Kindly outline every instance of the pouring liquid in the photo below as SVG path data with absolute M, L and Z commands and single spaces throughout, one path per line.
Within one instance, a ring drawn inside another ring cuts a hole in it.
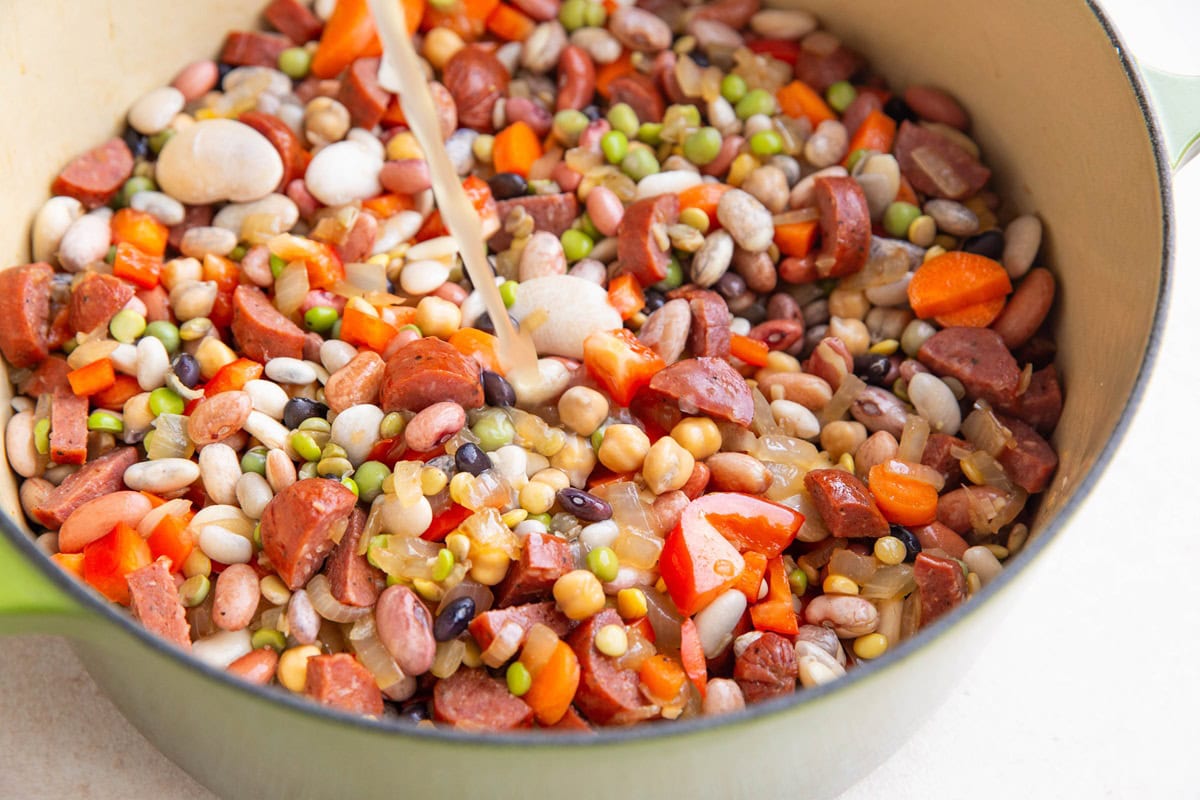
M 483 300 L 498 339 L 497 353 L 506 373 L 505 377 L 521 397 L 523 388 L 534 386 L 539 379 L 536 350 L 529 335 L 514 329 L 496 284 L 494 274 L 488 262 L 478 215 L 463 189 L 459 178 L 444 148 L 434 102 L 427 86 L 427 79 L 407 33 L 403 5 L 397 0 L 368 0 L 384 50 L 380 73 L 380 84 L 397 93 L 410 128 L 426 157 L 430 170 L 432 188 L 443 223 L 457 242 L 464 265 L 474 287 Z

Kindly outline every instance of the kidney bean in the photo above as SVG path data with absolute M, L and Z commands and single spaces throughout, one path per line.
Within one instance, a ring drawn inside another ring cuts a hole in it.
M 558 93 L 556 99 L 556 111 L 583 109 L 591 102 L 595 91 L 595 67 L 592 58 L 582 47 L 573 44 L 565 47 L 559 57 L 558 68 Z
M 752 291 L 759 293 L 771 293 L 776 288 L 778 277 L 774 263 L 766 252 L 753 253 L 735 247 L 732 264 L 734 271 L 745 280 L 746 286 Z
M 776 319 L 764 322 L 752 328 L 748 334 L 749 338 L 765 343 L 770 350 L 780 350 L 788 352 L 794 355 L 799 352 L 799 347 L 802 346 L 805 328 L 803 322 L 799 320 Z
M 903 97 L 909 108 L 923 120 L 942 123 L 961 130 L 966 130 L 969 125 L 969 117 L 960 104 L 947 92 L 928 85 L 911 85 L 905 91 Z
M 395 585 L 384 590 L 380 595 L 375 608 L 376 628 L 380 639 L 405 675 L 416 676 L 425 673 L 433 663 L 436 650 L 433 622 L 429 611 L 414 592 L 405 586 Z
M 211 614 L 213 622 L 220 629 L 230 631 L 238 631 L 247 627 L 253 619 L 260 598 L 259 580 L 254 568 L 247 564 L 231 564 L 217 577 Z
M 444 85 L 456 104 L 460 123 L 464 126 L 484 133 L 493 131 L 493 108 L 498 100 L 506 94 L 510 78 L 508 72 L 496 56 L 481 46 L 470 45 L 458 51 L 447 63 L 443 72 Z
M 445 438 L 458 432 L 466 423 L 466 415 L 461 405 L 450 401 L 442 401 L 431 405 L 417 413 L 404 429 L 405 441 L 411 449 L 421 452 L 431 450 Z
M 599 522 L 612 518 L 612 508 L 607 502 L 592 494 L 572 487 L 568 487 L 557 491 L 557 498 L 560 505 L 578 518 L 587 522 Z
M 237 676 L 242 679 L 256 685 L 263 686 L 268 684 L 274 676 L 278 663 L 278 655 L 275 650 L 270 647 L 262 647 L 244 655 L 234 661 L 227 667 L 226 671 Z
M 507 119 L 510 124 L 518 121 L 522 121 L 529 125 L 538 137 L 545 137 L 551 129 L 553 118 L 549 111 L 528 98 L 520 97 L 510 97 L 505 104 L 505 112 Z

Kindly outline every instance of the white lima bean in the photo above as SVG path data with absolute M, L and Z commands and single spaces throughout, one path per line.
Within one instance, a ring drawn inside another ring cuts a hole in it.
M 168 86 L 153 89 L 141 96 L 131 107 L 128 114 L 128 121 L 131 127 L 143 135 L 151 136 L 165 130 L 170 124 L 175 115 L 183 110 L 185 103 L 184 95 L 176 88 Z
M 636 199 L 642 199 L 668 193 L 676 193 L 703 183 L 703 177 L 697 172 L 686 170 L 669 170 L 646 176 L 637 183 Z
M 317 380 L 317 373 L 310 364 L 300 359 L 288 357 L 277 357 L 266 361 L 265 372 L 269 379 L 282 383 L 300 385 L 307 385 Z
M 259 199 L 274 190 L 283 176 L 283 164 L 278 152 L 265 137 L 253 128 L 229 119 L 218 118 L 201 120 L 180 130 L 163 146 L 156 163 L 155 178 L 163 192 L 186 204 L 199 205 L 225 201 L 244 202 Z
M 263 476 L 255 472 L 246 472 L 239 477 L 236 486 L 236 498 L 243 511 L 252 519 L 261 519 L 266 506 L 274 496 L 267 479 Z
M 357 353 L 356 347 L 348 343 L 340 340 L 326 340 L 320 348 L 320 357 L 322 365 L 331 373 L 336 372 L 352 360 Z M 283 418 L 281 413 L 277 418 Z
M 695 616 L 697 632 L 705 657 L 714 658 L 722 652 L 733 640 L 733 631 L 748 605 L 746 597 L 740 590 L 732 589 L 721 594 Z
M 248 563 L 252 557 L 253 549 L 250 539 L 221 526 L 217 525 L 207 525 L 201 528 L 198 540 L 198 544 L 202 552 L 211 559 L 225 564 Z
M 204 663 L 218 669 L 224 669 L 239 658 L 252 651 L 251 633 L 247 628 L 237 631 L 220 631 L 192 643 L 191 654 Z
M 910 398 L 918 413 L 927 420 L 934 431 L 952 435 L 958 434 L 961 423 L 961 411 L 953 392 L 947 384 L 936 376 L 929 373 L 919 373 L 910 380 L 907 389 Z
M 111 239 L 110 223 L 112 212 L 109 208 L 100 208 L 78 218 L 68 227 L 62 236 L 58 248 L 58 258 L 63 267 L 69 272 L 82 271 L 95 262 L 103 261 L 107 254 Z
M 166 349 L 161 340 L 152 336 L 145 336 L 137 343 L 137 378 L 140 388 L 144 391 L 151 391 L 163 385 L 170 366 L 170 359 Z
M 1005 245 L 1002 257 L 1002 262 L 1010 277 L 1014 279 L 1022 277 L 1032 266 L 1040 247 L 1042 236 L 1042 224 L 1039 218 L 1031 214 L 1017 217 L 1005 228 Z
M 320 149 L 313 158 L 304 174 L 305 185 L 316 199 L 329 206 L 337 206 L 377 195 L 380 191 L 379 174 L 383 165 L 382 156 L 356 141 L 340 141 Z
M 287 453 L 279 449 L 273 449 L 268 452 L 266 460 L 266 477 L 271 488 L 275 493 L 279 493 L 297 481 L 297 473 L 294 463 Z
M 15 471 L 23 478 L 35 477 L 39 473 L 40 459 L 35 444 L 33 431 L 35 423 L 33 411 L 24 411 L 13 416 L 10 420 L 5 431 L 5 444 L 9 461 Z
M 612 547 L 621 533 L 616 522 L 610 519 L 587 525 L 580 530 L 579 541 L 583 546 L 585 553 L 600 547 Z
M 818 436 L 821 430 L 821 425 L 814 413 L 804 406 L 798 403 L 784 399 L 778 399 L 770 403 L 772 414 L 776 422 L 788 436 L 804 439 L 812 439 Z
M 382 499 L 381 517 L 384 531 L 389 534 L 408 537 L 417 536 L 428 528 L 432 520 L 432 509 L 426 497 L 420 497 L 410 505 L 405 505 L 396 495 L 385 495 Z
M 111 351 L 109 358 L 117 372 L 136 377 L 138 364 L 138 354 L 136 344 L 121 343 Z
M 293 592 L 289 601 L 286 616 L 289 634 L 301 644 L 313 644 L 317 639 L 321 622 L 321 618 L 313 606 L 307 591 L 303 589 L 299 589 Z
M 243 426 L 244 430 L 268 448 L 284 450 L 289 455 L 293 455 L 289 441 L 290 431 L 279 422 L 260 411 L 254 410 L 250 414 Z
M 535 279 L 522 283 L 510 312 L 517 320 L 523 320 L 531 314 L 545 312 L 546 320 L 533 331 L 533 340 L 539 354 L 546 356 L 556 355 L 568 358 L 583 359 L 583 342 L 591 333 L 601 330 L 612 330 L 621 326 L 619 315 L 609 302 L 604 288 L 585 279 L 568 275 L 555 275 Z M 464 319 L 475 319 L 467 316 L 464 309 Z
M 225 443 L 218 442 L 204 446 L 199 453 L 199 471 L 206 493 L 217 503 L 231 505 L 237 502 L 237 483 L 241 474 L 240 463 L 237 452 Z
M 124 473 L 123 480 L 128 488 L 139 491 L 147 491 L 155 493 L 165 493 L 177 491 L 188 486 L 200 477 L 200 465 L 186 458 L 163 458 L 135 463 L 128 467 Z
M 256 379 L 247 382 L 243 388 L 251 396 L 253 408 L 276 420 L 281 420 L 284 414 L 284 410 L 289 398 L 285 390 L 277 384 L 270 381 Z
M 286 196 L 276 193 L 272 193 L 261 199 L 248 203 L 232 203 L 222 208 L 213 219 L 212 225 L 230 231 L 236 236 L 241 235 L 245 222 L 251 217 L 270 217 L 273 221 L 271 232 L 280 233 L 290 230 L 299 219 L 299 210 L 295 202 Z
M 31 249 L 33 261 L 40 262 L 54 263 L 63 237 L 74 222 L 84 215 L 84 207 L 76 198 L 64 196 L 55 196 L 47 200 L 39 210 L 33 223 Z
M 372 448 L 379 439 L 379 428 L 385 413 L 379 408 L 371 404 L 358 404 L 347 409 L 335 417 L 331 427 L 330 441 L 346 450 L 348 460 L 356 467 L 364 461 Z
M 233 232 L 216 226 L 198 226 L 189 229 L 184 235 L 180 245 L 181 252 L 186 256 L 201 259 L 210 254 L 220 256 L 228 255 L 237 245 L 237 235 Z
M 723 194 L 718 204 L 717 215 L 720 222 L 741 248 L 752 253 L 767 251 L 772 243 L 774 234 L 774 226 L 770 212 L 761 202 L 748 193 L 739 189 L 732 189 Z
M 156 218 L 159 222 L 169 226 L 180 224 L 185 219 L 185 209 L 182 203 L 161 192 L 155 191 L 139 191 L 133 195 L 130 201 L 130 206 L 136 210 L 145 212 Z
M 420 228 L 424 220 L 423 216 L 415 211 L 402 211 L 380 223 L 375 242 L 372 251 L 372 256 L 388 252 L 414 236 Z
M 447 281 L 451 269 L 445 262 L 430 259 L 406 262 L 400 273 L 400 281 L 401 287 L 408 295 L 427 295 Z

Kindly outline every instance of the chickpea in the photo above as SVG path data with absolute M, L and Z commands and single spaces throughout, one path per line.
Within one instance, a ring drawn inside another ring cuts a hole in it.
M 530 479 L 531 482 L 540 482 L 548 485 L 556 491 L 570 487 L 570 482 L 566 473 L 559 469 L 551 467 L 541 470 L 533 475 Z
M 447 338 L 461 327 L 462 315 L 460 308 L 450 301 L 434 296 L 426 296 L 419 302 L 416 310 L 415 323 L 424 335 Z
M 605 594 L 600 580 L 589 570 L 573 570 L 560 577 L 553 586 L 553 595 L 559 607 L 568 618 L 574 620 L 583 620 L 602 610 L 605 605 Z
M 386 146 L 387 160 L 424 159 L 424 154 L 412 133 L 408 131 L 403 131 L 389 139 Z
M 315 645 L 303 645 L 285 650 L 279 658 L 276 674 L 279 683 L 292 692 L 301 693 L 305 690 L 307 670 L 307 662 L 309 658 L 320 655 L 320 649 Z
M 471 566 L 470 575 L 471 579 L 485 586 L 494 586 L 503 580 L 508 570 L 510 559 L 503 551 L 495 548 L 474 548 L 471 554 Z
M 864 319 L 870 308 L 870 304 L 866 297 L 865 292 L 838 288 L 832 291 L 828 298 L 828 308 L 831 316 L 860 320 Z
M 832 316 L 829 325 L 829 335 L 840 339 L 845 345 L 851 356 L 857 356 L 865 354 L 870 346 L 870 334 L 866 325 L 861 319 L 847 318 Z
M 458 34 L 449 28 L 440 26 L 432 29 L 426 34 L 422 51 L 424 56 L 435 69 L 442 70 L 447 62 L 460 50 L 466 45 Z
M 691 453 L 671 437 L 662 437 L 650 448 L 644 460 L 642 473 L 649 489 L 656 494 L 662 494 L 669 491 L 680 489 L 686 484 L 695 466 L 695 459 Z
M 195 355 L 202 377 L 210 379 L 223 367 L 237 359 L 237 354 L 219 339 L 214 337 L 210 337 L 203 340 L 197 349 Z
M 781 350 L 777 350 L 768 352 L 766 365 L 762 368 L 764 372 L 773 373 L 792 373 L 801 371 L 801 366 L 799 360 L 795 357 Z
M 820 436 L 821 447 L 828 452 L 831 459 L 839 460 L 843 454 L 852 453 L 866 440 L 867 431 L 863 423 L 840 420 L 828 423 L 822 430 Z
M 578 488 L 583 486 L 596 465 L 596 454 L 588 440 L 581 436 L 568 436 L 564 445 L 550 460 L 551 466 L 563 472 L 567 475 L 570 484 Z
M 559 416 L 564 425 L 582 436 L 591 436 L 609 414 L 609 403 L 602 393 L 588 387 L 576 386 L 565 391 L 558 403 Z
M 338 101 L 327 97 L 316 97 L 307 104 L 303 118 L 305 137 L 312 146 L 319 146 L 341 141 L 351 128 L 351 118 L 348 109 Z
M 539 514 L 547 512 L 554 505 L 556 492 L 555 488 L 546 483 L 531 480 L 520 490 L 519 499 L 522 508 L 532 514 Z
M 615 424 L 606 428 L 598 453 L 599 460 L 607 469 L 621 473 L 637 471 L 641 467 L 650 449 L 649 437 L 637 426 L 629 424 Z
M 685 418 L 673 427 L 670 436 L 677 442 L 697 460 L 703 460 L 719 451 L 722 443 L 721 433 L 716 423 L 711 419 L 704 417 Z

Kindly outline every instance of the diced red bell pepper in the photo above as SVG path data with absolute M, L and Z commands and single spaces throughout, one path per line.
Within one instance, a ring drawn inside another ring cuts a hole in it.
M 85 580 L 108 599 L 125 605 L 129 604 L 130 594 L 126 576 L 131 572 L 150 563 L 152 559 L 150 547 L 135 529 L 122 522 L 106 535 L 84 547 L 82 572 Z
M 786 506 L 756 497 L 738 493 L 711 493 L 696 499 L 685 510 L 684 519 L 694 518 L 697 525 L 702 524 L 711 527 L 736 547 L 739 552 L 756 551 L 770 558 L 777 556 L 791 543 L 804 520 L 804 515 Z
M 409 449 L 403 436 L 385 438 L 376 443 L 368 455 L 367 460 L 379 461 L 392 468 L 398 461 L 419 461 L 426 462 L 438 456 L 443 455 L 445 451 L 444 446 L 439 446 L 429 451 L 421 452 Z
M 609 304 L 618 311 L 622 320 L 628 320 L 645 307 L 645 298 L 641 285 L 635 276 L 630 273 L 623 273 L 611 279 L 608 289 L 608 296 Z
M 753 53 L 769 55 L 794 67 L 798 58 L 800 45 L 798 41 L 766 38 L 749 40 L 746 45 Z
M 687 618 L 681 624 L 681 636 L 680 657 L 685 671 L 688 677 L 696 687 L 702 698 L 706 696 L 707 682 L 707 664 L 699 638 L 697 626 L 692 618 Z
M 461 525 L 473 512 L 469 509 L 456 503 L 452 503 L 449 508 L 434 517 L 426 531 L 421 534 L 421 538 L 427 541 L 440 542 Z
M 352 306 L 347 306 L 343 314 L 340 338 L 354 345 L 366 347 L 378 353 L 382 353 L 391 341 L 399 333 L 398 329 L 382 319 Z
M 768 630 L 787 636 L 795 635 L 799 629 L 792 601 L 792 594 L 781 557 L 775 557 L 768 562 L 766 575 L 768 586 L 768 592 L 766 598 L 750 607 L 750 616 L 755 629 L 764 631 Z
M 242 390 L 249 381 L 260 378 L 264 369 L 262 364 L 246 358 L 240 358 L 220 368 L 210 381 L 206 384 L 204 389 L 206 397 L 211 397 L 226 391 Z
M 80 553 L 57 553 L 50 556 L 51 560 L 58 564 L 60 568 L 81 580 L 83 579 L 83 573 L 84 555 L 81 551 Z
M 162 266 L 162 261 L 161 257 L 146 254 L 129 242 L 121 242 L 116 245 L 116 250 L 112 266 L 114 276 L 130 281 L 142 289 L 151 289 L 158 285 Z
M 701 511 L 692 512 L 695 500 L 685 510 L 679 525 L 666 536 L 659 563 L 660 574 L 675 605 L 682 614 L 690 616 L 705 607 L 720 594 L 734 585 L 744 569 L 745 561 L 734 546 L 713 526 L 707 523 Z
M 639 389 L 649 384 L 653 375 L 666 366 L 661 357 L 654 351 L 639 341 L 631 331 L 623 328 L 613 331 L 599 331 L 588 336 L 584 342 L 584 363 L 587 370 L 608 392 L 620 406 L 627 406 Z
M 164 556 L 171 560 L 171 572 L 178 572 L 196 545 L 195 537 L 188 528 L 188 521 L 180 516 L 165 516 L 154 528 L 147 539 L 151 554 L 154 559 Z
M 758 599 L 760 587 L 767 568 L 768 558 L 761 553 L 751 550 L 743 553 L 745 568 L 734 587 L 745 595 L 749 604 L 755 603 Z

